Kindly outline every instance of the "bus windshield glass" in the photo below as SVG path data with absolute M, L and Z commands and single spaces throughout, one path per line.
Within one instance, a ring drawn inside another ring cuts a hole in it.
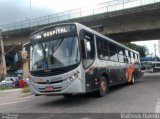
M 58 38 L 44 42 L 39 42 L 37 43 L 32 46 L 31 59 L 31 65 L 30 70 L 32 71 L 41 70 L 50 69 L 66 67 L 72 65 L 76 64 L 80 61 L 80 57 L 78 45 L 78 38 L 75 36 L 71 36 L 73 37 L 68 37 Z

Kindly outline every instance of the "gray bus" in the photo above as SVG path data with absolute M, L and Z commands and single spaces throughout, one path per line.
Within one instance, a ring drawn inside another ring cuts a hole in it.
M 134 84 L 135 80 L 141 78 L 141 70 L 139 57 L 139 53 L 99 33 L 85 26 L 78 23 L 64 23 L 50 26 L 43 28 L 35 32 L 30 35 L 30 79 L 29 84 L 31 92 L 36 96 L 41 95 L 57 95 L 70 96 L 74 94 L 86 93 L 91 92 L 95 92 L 98 96 L 102 96 L 106 95 L 109 91 L 109 87 L 112 86 L 124 83 Z

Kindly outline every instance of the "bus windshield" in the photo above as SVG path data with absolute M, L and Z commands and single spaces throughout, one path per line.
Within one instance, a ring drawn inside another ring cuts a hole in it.
M 76 64 L 80 61 L 80 57 L 78 45 L 78 38 L 76 37 L 67 37 L 63 38 L 59 38 L 52 40 L 41 43 L 40 42 L 35 44 L 32 46 L 31 59 L 31 71 L 40 70 L 49 69 L 60 68 Z

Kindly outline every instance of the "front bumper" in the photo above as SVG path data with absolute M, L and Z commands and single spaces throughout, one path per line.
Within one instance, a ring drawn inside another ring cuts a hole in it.
M 63 81 L 59 83 L 53 84 L 38 84 L 31 82 L 29 82 L 29 84 L 30 90 L 33 95 L 58 95 L 69 94 L 84 93 L 85 91 L 84 87 L 83 89 L 84 82 L 80 81 L 82 80 L 76 79 L 71 82 L 67 82 L 67 83 Z M 53 90 L 47 91 L 46 92 L 46 87 L 53 87 Z

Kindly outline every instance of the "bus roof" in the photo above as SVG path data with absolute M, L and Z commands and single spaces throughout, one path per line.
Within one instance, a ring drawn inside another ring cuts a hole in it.
M 92 30 L 92 29 L 85 26 L 79 23 L 75 22 L 71 22 L 67 23 L 61 23 L 52 25 L 45 27 L 42 28 L 30 34 L 30 36 L 43 30 L 47 28 L 49 28 L 55 26 L 66 25 L 75 24 L 78 28 L 79 30 L 84 29 L 90 32 L 91 32 L 96 35 L 108 40 L 109 41 L 118 45 L 119 46 L 124 48 L 135 53 L 139 54 L 140 53 L 136 51 L 132 49 L 131 49 L 128 47 L 122 44 L 121 44 L 118 42 L 114 40 L 112 40 L 112 39 L 101 34 L 94 30 Z
M 118 42 L 106 36 L 102 35 L 102 34 L 97 32 L 97 31 L 91 29 L 81 24 L 77 23 L 74 24 L 76 24 L 81 27 L 83 28 L 81 29 L 85 28 L 86 30 L 91 32 L 95 34 L 96 35 L 108 40 L 109 41 L 118 45 L 119 46 L 129 50 L 129 51 L 133 51 L 133 52 L 138 54 L 140 53 L 136 51 L 122 44 L 121 44 Z

